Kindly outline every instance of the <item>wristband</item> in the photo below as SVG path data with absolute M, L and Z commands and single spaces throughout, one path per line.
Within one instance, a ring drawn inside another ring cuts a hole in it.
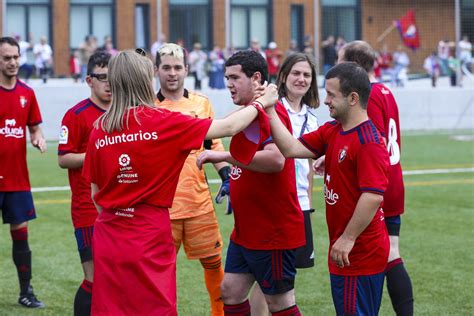
M 219 169 L 218 173 L 222 181 L 225 181 L 229 179 L 230 178 L 231 168 L 228 166 L 226 166 Z
M 250 105 L 254 107 L 258 110 L 259 110 L 259 108 L 263 110 L 264 110 L 264 107 L 262 103 L 258 101 L 253 101 Z

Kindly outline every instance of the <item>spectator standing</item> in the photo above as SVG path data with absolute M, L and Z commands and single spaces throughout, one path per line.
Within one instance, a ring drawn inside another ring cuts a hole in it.
M 194 90 L 201 90 L 201 83 L 202 79 L 206 76 L 206 68 L 205 70 L 207 58 L 206 54 L 201 50 L 202 46 L 200 42 L 196 42 L 193 46 L 193 50 L 189 54 L 189 61 L 190 71 L 194 78 Z
M 407 54 L 402 46 L 398 45 L 396 50 L 393 55 L 393 59 L 394 67 L 392 75 L 392 86 L 403 87 L 407 79 L 407 75 L 408 65 L 410 64 L 410 60 Z
M 33 72 L 33 66 L 28 59 L 28 52 L 32 50 L 33 46 L 30 38 L 30 42 L 24 41 L 26 40 L 21 40 L 20 34 L 15 37 L 19 45 L 20 49 L 20 58 L 19 63 L 20 67 L 19 69 L 19 73 L 23 73 L 25 76 L 25 82 L 27 83 L 31 76 Z
M 46 83 L 50 74 L 52 70 L 53 62 L 53 52 L 50 45 L 47 43 L 47 39 L 44 35 L 40 39 L 40 43 L 34 45 L 33 52 L 35 56 L 35 66 L 39 75 L 42 79 L 44 84 Z
M 112 38 L 110 35 L 106 35 L 104 39 L 104 44 L 102 48 L 102 50 L 109 54 L 111 57 L 115 56 L 118 52 L 114 47 Z
M 278 73 L 280 67 L 280 63 L 282 55 L 280 51 L 277 46 L 276 42 L 270 42 L 268 45 L 268 49 L 265 51 L 266 59 L 268 67 L 269 81 L 271 83 L 275 83 Z
M 456 53 L 454 48 L 450 50 L 450 55 L 448 59 L 450 82 L 451 86 L 456 86 L 458 83 L 459 77 L 458 79 L 458 74 L 460 71 L 461 64 L 460 60 L 456 57 Z
M 337 52 L 335 47 L 334 36 L 330 35 L 331 36 L 328 36 L 326 40 L 322 42 L 323 65 L 323 74 L 325 75 L 329 70 L 331 68 L 335 65 L 337 58 Z
M 339 51 L 346 43 L 346 41 L 343 36 L 338 36 L 336 42 L 335 46 L 336 52 L 340 52 Z
M 70 65 L 70 72 L 71 76 L 74 80 L 74 82 L 77 82 L 81 75 L 80 59 L 80 55 L 79 50 L 74 50 L 72 54 L 70 56 L 69 67 Z
M 391 81 L 392 73 L 392 63 L 393 59 L 392 55 L 388 49 L 388 45 L 387 44 L 383 44 L 382 49 L 380 52 L 379 63 L 379 65 L 381 73 L 381 81 L 383 81 L 385 77 L 389 76 Z
M 461 41 L 460 41 L 458 45 L 459 49 L 459 58 L 461 62 L 461 65 L 467 67 L 468 71 L 471 71 L 470 66 L 471 66 L 472 56 L 472 44 L 469 40 L 468 36 L 464 35 Z
M 156 55 L 158 51 L 167 41 L 166 35 L 162 33 L 161 33 L 158 38 L 152 45 L 150 49 L 150 52 L 153 60 L 156 60 Z
M 251 40 L 251 44 L 249 50 L 251 50 L 256 52 L 260 54 L 265 59 L 266 59 L 266 55 L 264 51 L 261 49 L 261 45 L 259 40 L 255 38 Z
M 35 94 L 32 89 L 17 78 L 19 68 L 20 48 L 15 39 L 10 37 L 1 37 L 0 42 L 0 98 L 2 105 L 0 109 L 0 152 L 0 207 L 4 224 L 10 224 L 10 231 L 12 242 L 12 257 L 17 270 L 20 288 L 18 303 L 25 307 L 32 308 L 40 308 L 45 306 L 35 295 L 31 286 L 32 272 L 32 253 L 29 246 L 28 237 L 28 222 L 36 218 L 27 165 L 26 130 L 30 131 L 30 143 L 42 153 L 46 151 L 46 143 L 39 125 L 42 121 L 41 115 Z
M 433 52 L 431 55 L 425 58 L 423 66 L 426 71 L 430 77 L 431 81 L 432 87 L 436 87 L 438 77 L 440 76 L 441 70 L 440 61 L 438 57 L 436 52 Z
M 209 87 L 212 89 L 225 89 L 224 74 L 224 68 L 225 60 L 223 52 L 219 46 L 215 46 L 213 50 L 209 54 L 210 65 L 209 78 Z
M 448 67 L 449 49 L 449 41 L 447 40 L 443 40 L 443 39 L 439 41 L 437 51 L 437 55 L 439 59 L 440 65 L 440 75 L 444 75 L 442 76 L 448 75 L 449 71 Z
M 86 78 L 87 74 L 87 67 L 89 60 L 92 55 L 96 50 L 98 48 L 97 44 L 97 40 L 95 36 L 89 34 L 85 38 L 84 42 L 80 45 L 79 49 L 80 53 L 81 75 L 81 81 L 84 82 Z
M 285 54 L 285 58 L 294 53 L 298 53 L 299 51 L 297 44 L 297 41 L 292 39 L 290 42 L 289 48 L 286 50 Z

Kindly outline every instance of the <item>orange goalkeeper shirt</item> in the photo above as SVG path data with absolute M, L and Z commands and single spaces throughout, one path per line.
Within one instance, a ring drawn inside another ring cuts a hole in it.
M 203 145 L 199 150 L 195 150 L 190 153 L 186 160 L 180 175 L 178 184 L 172 207 L 170 210 L 170 216 L 172 220 L 194 217 L 202 215 L 214 211 L 214 208 L 212 199 L 204 170 L 199 170 L 196 164 L 197 157 L 204 149 Z M 176 111 L 188 115 L 199 118 L 214 118 L 214 113 L 210 102 L 207 97 L 197 93 L 191 92 L 185 89 L 182 98 L 177 101 L 172 101 L 167 99 L 159 92 L 157 95 L 156 105 L 172 111 Z M 212 141 L 211 149 L 216 150 L 223 151 L 224 147 L 220 139 L 216 139 Z

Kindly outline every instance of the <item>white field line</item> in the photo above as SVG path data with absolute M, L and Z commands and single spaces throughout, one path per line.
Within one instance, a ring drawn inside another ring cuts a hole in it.
M 461 173 L 474 172 L 474 168 L 453 168 L 449 169 L 436 169 L 414 170 L 404 171 L 402 175 L 414 175 L 437 174 Z M 40 192 L 61 191 L 66 191 L 70 190 L 70 186 L 58 186 L 56 187 L 44 187 L 32 188 L 31 192 Z M 218 179 L 208 179 L 208 184 L 220 184 L 222 180 Z

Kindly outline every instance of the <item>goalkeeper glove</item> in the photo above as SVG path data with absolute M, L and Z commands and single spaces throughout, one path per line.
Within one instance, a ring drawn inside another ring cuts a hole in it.
M 220 177 L 222 181 L 222 183 L 215 198 L 215 200 L 217 204 L 221 204 L 226 195 L 227 197 L 227 205 L 226 214 L 230 214 L 232 213 L 232 209 L 230 201 L 230 173 L 231 169 L 229 166 L 225 166 L 218 171 Z

